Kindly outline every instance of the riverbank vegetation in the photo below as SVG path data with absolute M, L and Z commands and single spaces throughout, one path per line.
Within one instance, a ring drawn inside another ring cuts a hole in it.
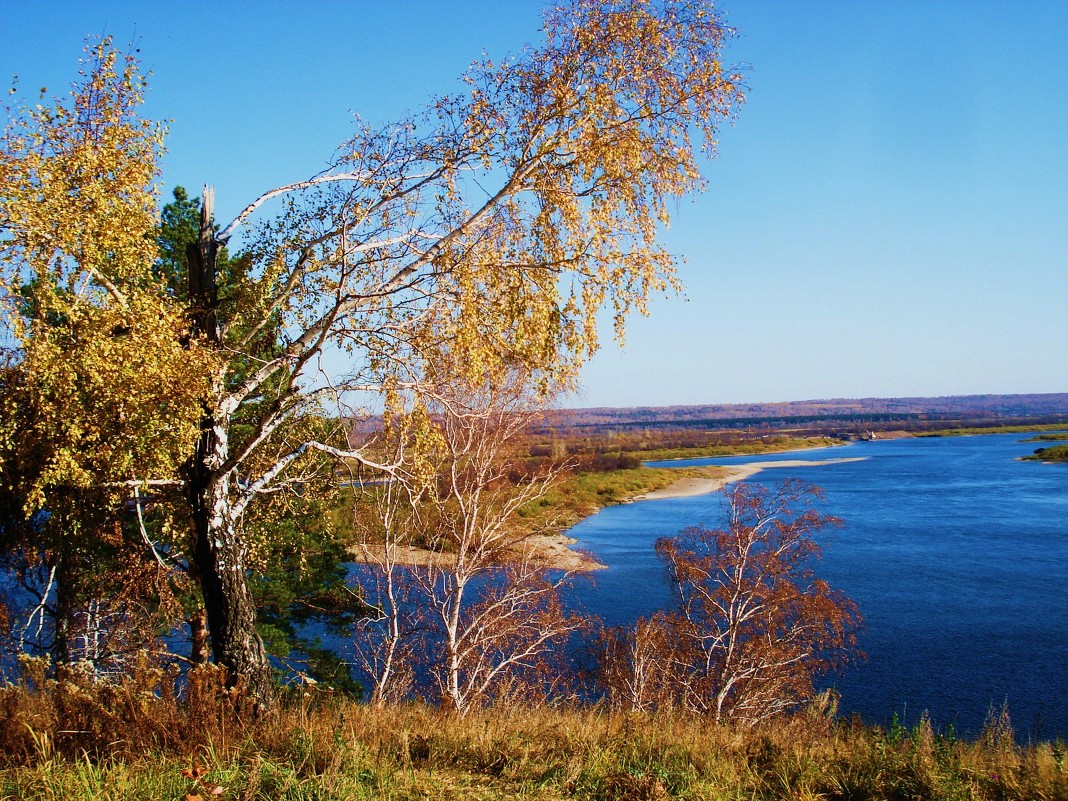
M 1023 457 L 1026 460 L 1049 462 L 1063 462 L 1068 461 L 1068 445 L 1053 445 L 1036 449 L 1033 454 Z M 1068 433 L 1052 433 L 1036 435 L 1023 441 L 1027 442 L 1059 442 L 1068 440 Z
M 733 442 L 719 443 L 686 447 L 649 447 L 638 452 L 644 461 L 658 461 L 750 455 L 835 446 L 843 444 L 841 439 L 819 436 L 796 436 L 788 434 L 771 434 L 739 439 Z
M 1033 454 L 1023 457 L 1024 460 L 1040 461 L 1045 462 L 1063 462 L 1068 461 L 1068 445 L 1055 445 L 1036 449 Z
M 1020 433 L 1028 433 L 1036 431 L 1053 431 L 1062 430 L 1066 427 L 1064 422 L 1051 423 L 1017 424 L 1008 425 L 993 423 L 982 426 L 966 426 L 937 430 L 918 432 L 913 435 L 920 437 L 969 436 L 974 435 Z M 1034 441 L 1042 437 L 1026 440 Z
M 668 711 L 654 714 L 542 705 L 503 705 L 462 716 L 420 703 L 373 707 L 308 687 L 287 693 L 274 715 L 252 722 L 224 703 L 225 685 L 211 667 L 191 677 L 192 693 L 179 703 L 156 674 L 133 676 L 120 686 L 93 684 L 84 675 L 38 686 L 0 688 L 0 798 L 24 801 L 128 801 L 266 799 L 273 801 L 408 799 L 581 799 L 585 801 L 666 801 L 670 799 L 972 799 L 990 801 L 1068 798 L 1067 746 L 1061 742 L 1016 744 L 1008 717 L 993 711 L 981 735 L 969 742 L 933 729 L 926 718 L 882 728 L 834 719 L 834 695 L 823 695 L 803 712 L 770 726 L 744 728 Z
M 530 521 L 553 521 L 553 525 L 565 530 L 601 508 L 626 502 L 655 491 L 663 489 L 688 478 L 721 479 L 727 473 L 726 469 L 715 467 L 685 468 L 653 468 L 640 466 L 607 470 L 582 470 L 564 473 L 556 484 L 548 488 L 544 495 L 519 510 L 520 517 Z

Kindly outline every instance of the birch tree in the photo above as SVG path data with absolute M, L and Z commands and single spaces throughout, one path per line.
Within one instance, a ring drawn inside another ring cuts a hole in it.
M 687 671 L 679 657 L 678 641 L 673 640 L 673 622 L 670 614 L 654 613 L 649 619 L 641 618 L 631 627 L 612 627 L 601 633 L 598 678 L 611 709 L 645 712 L 667 709 L 678 706 L 678 691 L 687 680 Z
M 356 623 L 354 645 L 357 671 L 369 686 L 369 701 L 377 706 L 411 697 L 421 682 L 420 672 L 424 667 L 429 624 L 425 600 L 408 560 L 413 546 L 426 544 L 424 516 L 426 494 L 432 492 L 444 448 L 424 405 L 405 411 L 400 397 L 392 393 L 383 418 L 383 430 L 378 450 L 388 453 L 392 464 L 403 465 L 388 476 L 360 471 L 350 476 L 349 485 L 356 489 L 353 506 L 353 527 L 358 540 L 354 548 L 358 565 L 356 571 L 363 597 L 373 611 Z
M 789 481 L 774 490 L 757 485 L 737 484 L 725 489 L 728 524 L 723 530 L 694 529 L 657 541 L 657 552 L 665 563 L 680 605 L 675 615 L 660 620 L 674 646 L 667 650 L 668 675 L 676 677 L 678 704 L 721 720 L 755 723 L 788 711 L 814 695 L 814 677 L 843 664 L 852 652 L 860 619 L 855 603 L 814 575 L 812 563 L 821 550 L 814 538 L 822 529 L 840 522 L 810 506 L 818 491 L 802 482 Z
M 6 347 L 0 422 L 0 474 L 11 506 L 20 508 L 21 525 L 6 526 L 4 548 L 15 571 L 39 597 L 34 609 L 55 619 L 49 651 L 58 658 L 101 657 L 101 643 L 123 626 L 131 630 L 124 607 L 157 605 L 169 595 L 170 572 L 135 525 L 124 525 L 124 503 L 145 497 L 135 484 L 178 486 L 177 474 L 195 442 L 201 402 L 217 357 L 190 339 L 185 310 L 162 297 L 152 277 L 156 199 L 152 189 L 162 137 L 162 129 L 136 115 L 145 86 L 134 59 L 121 57 L 106 41 L 88 48 L 79 79 L 66 100 L 11 107 L 0 147 L 0 307 Z M 110 576 L 111 597 L 100 598 L 105 563 L 118 569 Z
M 558 467 L 514 482 L 509 476 L 518 439 L 540 412 L 539 398 L 529 388 L 538 381 L 517 370 L 475 388 L 455 378 L 455 367 L 448 361 L 431 370 L 432 385 L 438 387 L 427 403 L 438 423 L 445 454 L 433 494 L 427 501 L 426 540 L 439 557 L 424 565 L 413 566 L 410 571 L 422 590 L 424 605 L 437 633 L 428 640 L 429 666 L 441 700 L 461 714 L 478 705 L 511 696 L 521 686 L 528 693 L 544 693 L 560 676 L 550 665 L 566 645 L 569 636 L 588 627 L 583 616 L 565 611 L 561 594 L 575 571 L 555 570 L 540 561 L 530 538 L 533 532 L 520 521 L 519 509 L 542 496 L 557 476 Z
M 102 483 L 176 488 L 192 520 L 187 552 L 203 592 L 215 660 L 256 700 L 271 697 L 271 668 L 257 631 L 248 575 L 250 544 L 242 533 L 243 514 L 264 494 L 301 480 L 321 456 L 355 460 L 388 471 L 366 447 L 351 447 L 343 417 L 391 387 L 416 385 L 443 345 L 468 380 L 489 382 L 508 365 L 524 365 L 565 382 L 598 346 L 597 314 L 605 309 L 621 338 L 628 313 L 645 311 L 649 295 L 677 286 L 674 259 L 656 240 L 674 200 L 702 186 L 697 159 L 714 151 L 717 130 L 742 100 L 740 77 L 723 66 L 721 49 L 729 31 L 707 0 L 572 0 L 545 13 L 542 42 L 499 60 L 481 59 L 463 77 L 463 92 L 434 99 L 421 114 L 379 126 L 361 123 L 321 174 L 265 192 L 218 229 L 208 194 L 197 247 L 191 250 L 188 300 L 178 303 L 151 271 L 152 185 L 161 132 L 135 114 L 145 84 L 134 59 L 123 61 L 106 45 L 97 51 L 70 102 L 18 113 L 7 129 L 0 163 L 6 191 L 0 207 L 5 295 L 13 308 L 19 287 L 31 278 L 41 299 L 30 324 L 8 315 L 28 375 L 46 374 L 60 363 L 77 376 L 61 386 L 50 379 L 42 397 L 74 400 L 120 426 L 128 437 L 95 436 L 99 454 L 91 455 L 83 426 L 59 411 L 52 418 L 65 441 L 48 460 L 32 499 L 41 507 L 49 504 L 49 487 Z M 221 315 L 216 274 L 218 248 L 238 242 L 247 260 Z M 301 420 L 325 415 L 339 423 L 310 437 Z M 269 327 L 278 346 L 266 354 L 257 347 Z M 116 398 L 125 382 L 137 390 Z
M 540 561 L 531 537 L 547 526 L 525 523 L 518 511 L 542 495 L 560 470 L 556 465 L 518 479 L 514 475 L 522 435 L 543 410 L 545 399 L 534 389 L 541 381 L 514 369 L 493 382 L 473 387 L 456 378 L 460 372 L 445 354 L 428 370 L 411 414 L 385 416 L 394 462 L 404 465 L 385 480 L 368 477 L 359 484 L 368 501 L 357 500 L 359 579 L 367 601 L 378 611 L 358 626 L 355 645 L 361 675 L 369 682 L 373 704 L 422 694 L 444 703 L 462 714 L 477 705 L 513 696 L 521 688 L 529 695 L 547 692 L 561 682 L 562 652 L 569 636 L 588 627 L 585 618 L 564 611 L 560 593 L 572 575 Z

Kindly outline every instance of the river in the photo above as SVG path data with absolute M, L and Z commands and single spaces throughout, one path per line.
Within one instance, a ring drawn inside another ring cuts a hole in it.
M 895 712 L 909 725 L 926 710 L 938 728 L 951 723 L 960 734 L 976 735 L 990 708 L 1007 704 L 1019 737 L 1068 737 L 1068 465 L 1016 461 L 1036 448 L 1019 434 L 939 438 L 915 438 L 867 442 L 805 452 L 801 459 L 817 461 L 859 456 L 861 460 L 763 471 L 749 480 L 774 484 L 789 476 L 818 484 L 827 492 L 823 511 L 843 518 L 846 526 L 820 535 L 825 555 L 816 572 L 856 601 L 866 621 L 859 642 L 868 657 L 826 681 L 842 694 L 840 714 L 857 713 L 867 721 L 885 724 Z M 626 624 L 672 601 L 652 545 L 657 538 L 694 525 L 717 527 L 722 519 L 722 496 L 713 495 L 638 502 L 608 508 L 576 525 L 569 533 L 608 567 L 574 589 L 579 602 L 611 624 Z M 799 459 L 793 454 L 653 463 L 673 467 Z

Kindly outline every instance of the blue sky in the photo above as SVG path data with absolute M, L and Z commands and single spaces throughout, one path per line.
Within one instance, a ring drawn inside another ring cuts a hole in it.
M 722 131 L 718 158 L 707 164 L 708 192 L 680 203 L 665 241 L 684 257 L 684 296 L 656 300 L 650 318 L 633 320 L 624 351 L 609 343 L 583 373 L 583 392 L 566 405 L 615 406 L 771 401 L 838 397 L 1068 391 L 1068 2 L 884 2 L 732 0 L 718 6 L 740 33 L 729 49 L 731 61 L 748 63 L 749 97 L 734 126 Z M 35 4 L 0 0 L 0 80 L 16 75 L 27 96 L 43 85 L 53 94 L 66 91 L 85 35 L 106 33 L 137 46 L 153 75 L 146 114 L 170 121 L 164 184 L 216 185 L 218 217 L 232 214 L 261 191 L 318 172 L 351 129 L 351 111 L 380 123 L 422 106 L 430 95 L 455 91 L 460 72 L 484 50 L 498 56 L 537 39 L 542 2 L 415 2 L 221 3 L 95 2 Z

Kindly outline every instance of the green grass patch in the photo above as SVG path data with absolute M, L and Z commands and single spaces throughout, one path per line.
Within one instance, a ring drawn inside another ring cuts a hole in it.
M 828 437 L 796 437 L 784 435 L 775 435 L 733 444 L 691 447 L 651 449 L 633 453 L 645 461 L 659 461 L 687 459 L 726 457 L 809 449 L 842 445 L 842 440 Z
M 1051 433 L 1038 435 L 1022 440 L 1024 442 L 1040 442 L 1063 441 L 1068 440 L 1068 432 L 1060 432 L 1058 433 Z
M 679 469 L 638 467 L 624 470 L 578 472 L 566 476 L 543 496 L 529 503 L 519 510 L 520 518 L 533 526 L 544 523 L 561 529 L 568 528 L 601 508 L 625 502 L 637 496 L 667 487 L 691 473 Z
M 1021 458 L 1024 460 L 1038 461 L 1045 462 L 1064 462 L 1068 461 L 1068 445 L 1057 445 L 1038 449 L 1032 454 Z
M 979 427 L 962 427 L 930 431 L 916 432 L 914 436 L 919 437 L 965 436 L 989 434 L 1026 433 L 1037 431 L 1050 431 L 1063 430 L 1065 426 L 1064 422 L 1060 423 L 1033 425 L 1014 425 Z

